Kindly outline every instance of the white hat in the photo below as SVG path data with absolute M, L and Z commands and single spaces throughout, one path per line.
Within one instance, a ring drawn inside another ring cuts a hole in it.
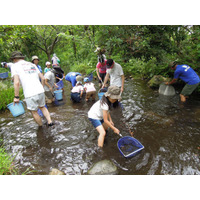
M 33 61 L 34 60 L 39 60 L 38 56 L 32 56 L 32 63 Z
M 51 65 L 51 64 L 48 60 L 45 64 L 47 67 L 47 65 Z

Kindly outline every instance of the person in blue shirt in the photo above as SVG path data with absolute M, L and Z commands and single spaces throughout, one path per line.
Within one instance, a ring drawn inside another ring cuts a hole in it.
M 82 75 L 78 72 L 70 72 L 65 76 L 65 80 L 70 82 L 72 84 L 72 88 L 76 85 L 77 81 L 82 81 Z
M 38 65 L 39 61 L 39 60 L 38 56 L 32 56 L 32 63 L 34 63 L 37 67 L 39 69 L 40 73 L 42 73 L 42 69 L 40 65 Z
M 179 66 L 175 60 L 173 63 L 172 61 L 169 65 L 170 68 L 175 71 L 174 73 L 174 77 L 172 81 L 171 82 L 167 82 L 164 84 L 169 85 L 175 83 L 177 80 L 179 78 L 185 82 L 186 84 L 182 90 L 180 94 L 181 101 L 184 102 L 185 102 L 189 95 L 191 95 L 193 91 L 197 88 L 200 82 L 200 79 L 196 72 L 188 65 L 184 64 L 180 65 Z

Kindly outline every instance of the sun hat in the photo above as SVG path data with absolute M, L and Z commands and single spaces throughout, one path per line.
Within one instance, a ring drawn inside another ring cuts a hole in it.
M 38 56 L 32 56 L 32 62 L 35 60 L 39 60 Z
M 47 65 L 51 65 L 51 64 L 48 60 L 45 64 L 47 67 Z
M 114 62 L 113 59 L 108 59 L 106 62 L 106 66 L 109 70 L 110 67 L 111 69 Z
M 11 58 L 11 60 L 16 58 L 20 58 L 24 59 L 25 57 L 25 55 L 24 57 L 22 53 L 18 51 L 14 51 L 11 55 L 10 60 Z
M 120 100 L 121 98 L 121 94 L 120 94 L 121 92 L 120 88 L 114 85 L 113 86 L 109 86 L 108 89 L 108 91 L 104 94 L 106 97 L 110 97 L 112 99 L 116 99 Z

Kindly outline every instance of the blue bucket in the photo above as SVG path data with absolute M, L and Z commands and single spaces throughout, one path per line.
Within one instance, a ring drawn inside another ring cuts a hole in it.
M 42 118 L 44 116 L 41 110 L 40 111 L 39 107 L 37 112 Z M 48 109 L 46 104 L 45 103 L 45 107 Z
M 98 95 L 100 101 L 102 97 L 105 93 L 106 92 L 104 92 L 99 92 Z
M 121 138 L 118 140 L 118 144 L 117 145 L 120 152 L 124 157 L 128 158 L 134 156 L 138 153 L 143 149 L 144 149 L 144 147 L 138 140 L 134 138 L 129 136 L 124 136 L 126 137 Z
M 23 108 L 23 103 L 21 100 L 19 103 L 15 103 L 15 106 L 14 103 L 11 103 L 7 105 L 7 107 L 10 111 L 14 117 L 16 117 L 25 113 L 24 106 Z
M 64 87 L 63 81 L 61 79 L 60 81 L 56 83 L 58 87 L 57 89 L 60 90 Z
M 56 100 L 62 100 L 63 99 L 62 94 L 62 90 L 58 90 L 54 91 L 54 92 Z

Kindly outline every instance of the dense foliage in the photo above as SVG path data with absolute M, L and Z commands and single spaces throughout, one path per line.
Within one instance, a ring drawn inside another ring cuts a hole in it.
M 156 74 L 169 75 L 168 63 L 173 60 L 178 60 L 179 62 L 188 64 L 196 70 L 199 71 L 200 56 L 200 26 L 178 25 L 171 26 L 167 25 L 73 25 L 57 26 L 59 25 L 37 26 L 20 25 L 18 26 L 4 25 L 0 27 L 0 61 L 9 61 L 10 53 L 15 50 L 19 50 L 26 56 L 26 60 L 30 61 L 32 56 L 35 55 L 39 56 L 40 60 L 40 64 L 44 70 L 46 61 L 51 59 L 53 53 L 57 54 L 61 61 L 61 65 L 66 72 L 66 73 L 73 70 L 88 73 L 94 70 L 97 62 L 97 57 L 94 51 L 97 46 L 106 49 L 106 53 L 107 58 L 112 58 L 123 66 L 124 71 L 129 74 L 140 75 L 145 78 L 149 78 Z

